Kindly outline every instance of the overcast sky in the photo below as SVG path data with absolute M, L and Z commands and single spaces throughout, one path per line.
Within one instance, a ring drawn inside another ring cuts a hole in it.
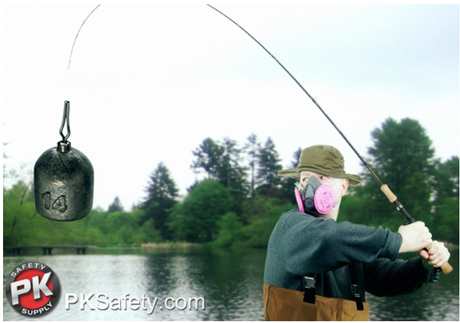
M 348 173 L 363 173 L 359 159 L 312 102 L 271 57 L 239 28 L 204 3 L 158 5 L 123 4 L 102 4 L 85 23 L 75 43 L 70 68 L 67 68 L 72 45 L 81 23 L 98 4 L 87 2 L 79 5 L 19 4 L 2 5 L 2 39 L 1 102 L 3 117 L 3 135 L 6 172 L 14 169 L 31 173 L 37 157 L 61 140 L 59 133 L 64 100 L 70 100 L 71 144 L 91 159 L 95 172 L 94 207 L 107 208 L 117 195 L 127 210 L 144 198 L 148 177 L 160 161 L 165 163 L 183 195 L 196 178 L 203 178 L 189 169 L 193 159 L 192 152 L 207 136 L 219 141 L 228 136 L 243 145 L 250 134 L 254 132 L 263 143 L 271 136 L 286 168 L 290 164 L 294 150 L 316 144 L 331 144 L 344 154 Z M 436 156 L 444 160 L 459 153 L 459 5 L 377 5 L 211 4 L 237 22 L 274 54 L 316 100 L 362 155 L 367 156 L 368 147 L 372 146 L 371 132 L 388 118 L 410 118 L 418 120 L 432 140 Z

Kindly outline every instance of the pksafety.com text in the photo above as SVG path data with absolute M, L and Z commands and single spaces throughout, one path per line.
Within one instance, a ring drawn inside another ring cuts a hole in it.
M 141 310 L 146 311 L 150 314 L 154 313 L 155 310 L 170 310 L 205 310 L 205 300 L 201 297 L 180 297 L 176 298 L 170 297 L 165 298 L 164 301 L 160 301 L 158 297 L 150 298 L 145 296 L 143 293 L 141 297 L 132 297 L 127 293 L 122 297 L 110 297 L 104 293 L 95 294 L 93 293 L 86 294 L 82 293 L 80 295 L 73 293 L 65 293 L 65 309 L 68 310 L 74 309 L 83 310 L 89 310 L 93 311 L 97 310 L 106 311 L 104 310 L 122 311 L 131 310 L 136 311 Z

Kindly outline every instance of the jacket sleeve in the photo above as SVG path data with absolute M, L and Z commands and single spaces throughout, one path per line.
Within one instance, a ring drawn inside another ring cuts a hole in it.
M 365 290 L 377 296 L 396 296 L 411 293 L 420 288 L 425 281 L 426 283 L 428 276 L 427 272 L 423 266 L 422 261 L 418 256 L 407 261 L 399 259 L 395 261 L 391 261 L 388 259 L 378 259 L 371 263 L 363 264 L 364 277 L 365 281 Z
M 366 263 L 372 262 L 379 258 L 388 258 L 393 261 L 398 254 L 402 239 L 401 234 L 392 232 L 388 229 L 380 227 L 377 228 L 353 224 L 349 222 L 336 223 L 333 219 L 316 218 L 293 209 L 287 213 L 282 223 L 283 251 L 287 270 L 296 275 L 318 274 L 339 268 L 351 262 Z

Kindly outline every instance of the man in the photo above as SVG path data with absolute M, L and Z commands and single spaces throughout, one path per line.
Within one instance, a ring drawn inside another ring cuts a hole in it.
M 363 291 L 367 291 L 378 296 L 394 296 L 412 292 L 420 288 L 424 282 L 437 282 L 440 267 L 448 261 L 450 254 L 443 244 L 431 239 L 431 234 L 422 221 L 400 227 L 397 233 L 381 227 L 375 228 L 348 222 L 336 223 L 342 196 L 346 194 L 348 185 L 357 185 L 363 181 L 359 176 L 345 173 L 343 156 L 335 147 L 324 145 L 317 145 L 303 149 L 297 168 L 279 171 L 278 176 L 290 176 L 299 180 L 296 195 L 300 210 L 292 210 L 282 214 L 269 239 L 265 268 L 263 297 L 265 320 L 369 320 L 369 310 Z M 396 258 L 398 253 L 417 251 L 420 256 L 404 261 Z M 422 249 L 432 242 L 433 245 L 429 252 Z

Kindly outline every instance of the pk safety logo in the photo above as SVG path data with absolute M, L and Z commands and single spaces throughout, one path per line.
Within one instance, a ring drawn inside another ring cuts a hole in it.
M 61 290 L 59 281 L 57 275 L 47 266 L 41 263 L 35 262 L 27 262 L 18 266 L 11 272 L 6 281 L 5 288 L 5 292 L 10 305 L 19 313 L 26 316 L 41 316 L 48 313 L 55 308 L 59 300 Z

